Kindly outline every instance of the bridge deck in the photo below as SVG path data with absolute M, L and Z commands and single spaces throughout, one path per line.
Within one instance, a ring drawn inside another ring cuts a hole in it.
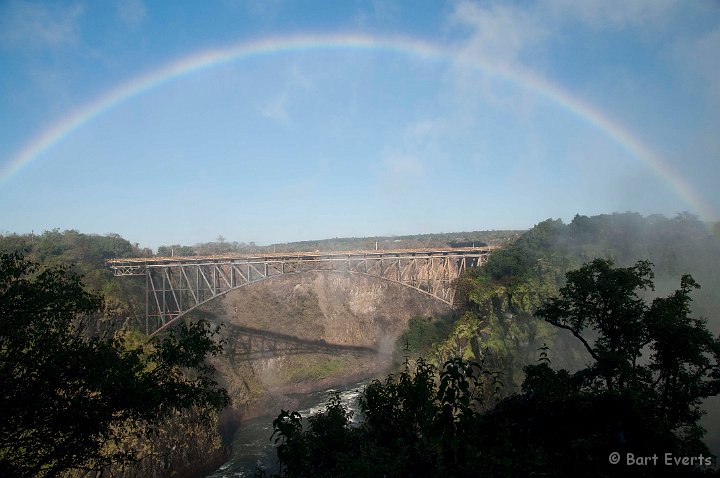
M 376 250 L 365 250 L 316 252 L 290 252 L 239 254 L 231 254 L 204 256 L 143 257 L 139 258 L 128 258 L 110 259 L 106 261 L 109 267 L 113 268 L 131 265 L 144 265 L 148 266 L 184 263 L 190 264 L 200 263 L 234 261 L 243 262 L 261 262 L 299 260 L 331 260 L 335 258 L 346 259 L 350 257 L 356 258 L 373 257 L 412 257 L 435 256 L 463 256 L 481 254 L 486 254 L 498 246 L 484 246 L 486 247 L 452 248 L 440 249 L 436 248 L 418 249 Z
M 454 295 L 453 281 L 467 268 L 480 266 L 486 261 L 493 247 L 467 248 L 338 251 L 328 252 L 261 253 L 240 255 L 126 258 L 106 261 L 115 276 L 144 276 L 146 284 L 146 329 L 150 331 L 149 319 L 158 319 L 152 328 L 156 333 L 176 323 L 183 315 L 232 290 L 282 275 L 312 272 L 337 272 L 363 275 L 400 284 L 432 297 L 452 307 Z

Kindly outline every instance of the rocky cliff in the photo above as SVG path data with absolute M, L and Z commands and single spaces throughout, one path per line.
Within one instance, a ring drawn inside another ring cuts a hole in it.
M 204 307 L 196 315 L 224 323 L 223 335 L 227 342 L 225 355 L 215 363 L 233 400 L 234 414 L 248 416 L 263 413 L 273 413 L 293 405 L 292 394 L 318 389 L 386 373 L 392 364 L 396 341 L 411 317 L 437 315 L 449 312 L 447 305 L 414 290 L 395 283 L 354 274 L 331 272 L 312 272 L 301 274 L 280 276 L 233 291 Z

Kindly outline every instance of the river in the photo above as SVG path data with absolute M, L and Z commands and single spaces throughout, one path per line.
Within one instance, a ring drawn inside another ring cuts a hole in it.
M 231 455 L 228 461 L 206 478 L 226 478 L 253 477 L 258 467 L 264 467 L 268 475 L 278 472 L 277 458 L 274 447 L 270 439 L 273 432 L 272 423 L 276 416 L 269 415 L 256 418 L 243 422 L 234 436 Z M 305 394 L 299 397 L 300 408 L 299 412 L 304 419 L 324 410 L 332 391 L 339 390 L 342 403 L 348 409 L 354 412 L 352 419 L 353 423 L 358 423 L 360 419 L 360 414 L 358 410 L 358 399 L 362 390 L 370 381 L 364 381 L 336 389 L 332 389 Z

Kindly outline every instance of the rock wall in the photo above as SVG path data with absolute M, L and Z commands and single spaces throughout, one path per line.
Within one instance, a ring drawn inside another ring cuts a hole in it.
M 216 361 L 221 378 L 231 395 L 235 411 L 246 416 L 277 412 L 280 407 L 293 407 L 292 394 L 314 390 L 385 374 L 392 364 L 396 341 L 412 317 L 449 313 L 447 305 L 407 287 L 380 279 L 342 272 L 312 272 L 301 274 L 280 276 L 236 290 L 209 304 L 196 315 L 225 323 L 223 333 L 228 342 L 225 355 Z M 289 354 L 280 353 L 249 359 L 244 349 L 234 344 L 232 338 L 236 332 L 245 328 L 265 330 L 305 342 L 312 347 L 328 347 L 326 351 Z M 353 351 L 351 347 L 373 349 L 371 353 Z

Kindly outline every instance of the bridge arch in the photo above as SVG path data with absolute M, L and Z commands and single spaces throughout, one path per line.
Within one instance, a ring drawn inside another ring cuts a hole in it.
M 424 290 L 407 283 L 402 282 L 390 278 L 382 277 L 362 272 L 354 271 L 329 270 L 317 269 L 309 269 L 307 270 L 290 272 L 280 275 L 274 275 L 267 277 L 260 278 L 251 282 L 247 282 L 230 289 L 225 290 L 195 305 L 173 317 L 150 334 L 150 337 L 157 335 L 177 324 L 186 316 L 203 306 L 231 292 L 278 277 L 305 274 L 315 272 L 358 275 L 368 277 L 372 279 L 384 281 L 400 285 L 411 289 L 425 295 L 452 308 L 453 303 Z
M 454 297 L 453 282 L 466 268 L 482 265 L 487 259 L 490 247 L 440 250 L 359 251 L 322 253 L 268 254 L 256 256 L 223 256 L 122 259 L 107 261 L 116 276 L 144 276 L 146 280 L 146 324 L 153 318 L 157 319 L 157 326 L 146 332 L 155 335 L 175 324 L 190 312 L 218 297 L 234 290 L 278 276 L 311 272 L 341 272 L 370 277 L 402 285 L 452 307 Z

